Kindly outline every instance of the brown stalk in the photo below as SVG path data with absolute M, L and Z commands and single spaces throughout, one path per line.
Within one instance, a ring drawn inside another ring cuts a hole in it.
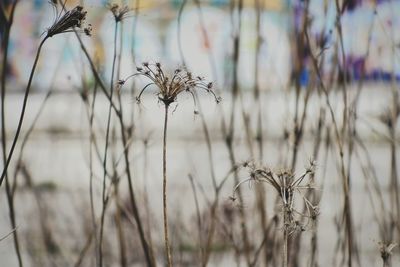
M 400 235 L 400 197 L 398 176 L 397 163 L 398 160 L 397 155 L 396 133 L 397 123 L 400 113 L 400 104 L 399 91 L 397 87 L 396 76 L 396 44 L 394 38 L 394 26 L 391 27 L 390 37 L 392 57 L 391 89 L 392 97 L 391 105 L 390 110 L 390 123 L 386 125 L 389 131 L 389 135 L 391 140 L 390 145 L 390 154 L 391 158 L 390 167 L 390 174 L 392 197 L 392 202 L 394 202 L 393 209 L 395 209 L 397 217 L 397 222 L 396 226 Z
M 106 130 L 105 145 L 103 161 L 103 174 L 102 197 L 102 205 L 101 219 L 99 233 L 99 267 L 103 266 L 102 244 L 105 218 L 106 209 L 109 199 L 106 193 L 106 183 L 107 163 L 107 159 L 109 143 L 109 139 L 111 120 L 112 103 L 110 102 L 108 110 L 107 126 Z M 113 97 L 114 89 L 114 79 L 117 54 L 117 44 L 118 26 L 118 22 L 115 20 L 114 37 L 113 57 L 112 66 L 110 84 L 110 98 L 112 102 Z
M 211 252 L 211 248 L 215 231 L 217 221 L 216 214 L 219 203 L 219 190 L 217 185 L 214 162 L 212 144 L 210 135 L 209 130 L 202 111 L 202 106 L 200 102 L 198 106 L 201 121 L 202 129 L 204 134 L 207 147 L 211 178 L 214 191 L 214 200 L 210 207 L 209 215 L 211 220 L 209 225 L 206 239 L 204 246 L 201 242 L 204 240 L 200 240 L 200 245 L 203 246 L 203 251 L 201 257 L 201 265 L 204 267 L 208 264 Z M 188 0 L 184 0 L 179 10 L 178 19 L 178 45 L 181 58 L 184 66 L 186 66 L 185 59 L 182 51 L 181 30 L 180 32 L 181 21 L 181 17 L 185 6 Z M 198 13 L 203 36 L 203 38 L 208 39 L 207 31 L 204 25 L 204 21 L 203 16 L 201 10 L 201 6 L 200 1 L 194 0 L 195 4 L 196 4 Z M 213 62 L 212 55 L 209 55 L 211 65 L 215 71 L 215 68 Z M 196 98 L 198 98 L 197 93 L 198 92 L 194 92 Z M 217 74 L 214 70 L 214 76 Z
M 10 33 L 14 18 L 15 10 L 19 0 L 15 0 L 12 5 L 10 14 L 8 19 L 5 13 L 5 8 L 3 4 L 1 4 L 0 9 L 3 15 L 6 22 L 4 26 L 4 34 L 1 46 L 3 51 L 2 65 L 1 84 L 1 125 L 2 147 L 3 164 L 5 167 L 7 163 L 6 148 L 6 131 L 5 108 L 6 86 L 7 72 L 8 68 L 7 64 L 8 60 L 9 43 Z M 14 179 L 14 185 L 10 185 L 8 178 L 7 171 L 5 171 L 6 187 L 6 192 L 10 218 L 11 224 L 12 229 L 16 229 L 16 221 L 14 200 L 15 192 L 12 188 L 17 184 Z M 23 263 L 21 255 L 21 250 L 19 242 L 18 234 L 17 230 L 12 232 L 14 242 L 14 246 L 19 266 L 22 267 Z M 0 186 L 1 184 L 2 178 L 0 181 Z
M 349 182 L 347 174 L 345 169 L 344 156 L 344 152 L 343 141 L 339 129 L 335 114 L 329 99 L 329 93 L 324 83 L 323 78 L 321 74 L 317 59 L 311 50 L 310 55 L 314 69 L 320 82 L 318 88 L 320 90 L 321 90 L 325 97 L 325 101 L 329 111 L 330 115 L 334 128 L 334 132 L 336 139 L 339 152 L 339 164 L 340 172 L 342 179 L 342 187 L 344 195 L 343 220 L 344 219 L 346 235 L 347 244 L 348 260 L 348 266 L 351 267 L 352 265 L 353 251 L 355 247 L 354 241 L 354 235 L 352 218 L 351 205 Z M 308 44 L 311 44 L 306 30 L 306 39 Z
M 303 60 L 305 55 L 305 33 L 309 24 L 308 11 L 309 5 L 309 1 L 305 1 L 304 13 L 302 23 L 302 27 L 300 32 L 294 34 L 296 41 L 292 42 L 295 46 L 296 55 L 295 68 L 295 104 L 294 127 L 293 131 L 294 139 L 293 149 L 292 156 L 291 165 L 291 169 L 294 170 L 296 166 L 298 151 L 300 142 L 301 142 L 307 106 L 309 93 L 312 88 L 308 88 L 304 102 L 304 109 L 302 118 L 300 123 L 299 118 L 299 110 L 300 94 L 301 86 L 300 81 L 301 73 L 304 68 Z
M 163 133 L 163 219 L 164 231 L 165 251 L 167 263 L 167 266 L 170 267 L 172 266 L 172 261 L 171 250 L 168 231 L 168 223 L 167 200 L 167 158 L 166 160 L 167 152 L 167 133 L 168 117 L 168 113 L 169 105 L 166 101 L 164 104 L 165 108 L 164 120 Z
M 124 150 L 124 160 L 125 160 L 127 179 L 128 177 L 129 196 L 132 208 L 132 212 L 137 226 L 142 247 L 145 255 L 146 261 L 147 266 L 155 267 L 155 261 L 152 250 L 147 241 L 144 234 L 142 222 L 140 217 L 139 212 L 137 207 L 135 194 L 133 189 L 132 176 L 129 165 L 129 152 L 128 141 L 126 137 L 126 127 L 124 126 L 122 110 L 118 109 L 114 103 L 104 84 L 86 47 L 83 43 L 79 35 L 75 30 L 75 34 L 80 44 L 80 46 L 86 57 L 90 65 L 91 70 L 96 81 L 109 101 L 118 118 L 121 129 L 121 134 Z M 64 5 L 62 9 L 65 9 Z M 120 95 L 118 96 L 120 101 Z
M 198 232 L 198 239 L 199 253 L 199 257 L 200 263 L 204 258 L 204 252 L 202 236 L 202 231 L 203 227 L 202 226 L 202 222 L 200 214 L 200 210 L 198 198 L 193 176 L 190 173 L 188 176 L 190 182 L 193 195 L 195 203 L 196 211 L 196 216 Z
M 130 169 L 129 158 L 129 146 L 128 144 L 126 128 L 124 124 L 123 117 L 121 96 L 118 92 L 118 100 L 120 104 L 120 108 L 121 112 L 118 113 L 117 116 L 120 125 L 120 129 L 124 151 L 123 151 L 126 170 L 125 169 L 128 180 L 129 197 L 132 207 L 132 211 L 138 230 L 141 243 L 145 256 L 146 260 L 146 264 L 148 267 L 152 267 L 156 266 L 153 249 L 151 245 L 147 240 L 143 228 L 143 223 L 139 213 L 135 193 L 133 187 L 133 183 L 132 174 Z
M 235 21 L 233 19 L 233 31 L 234 35 L 233 46 L 233 74 L 232 97 L 232 105 L 229 122 L 227 126 L 224 119 L 222 119 L 222 131 L 225 138 L 225 143 L 227 147 L 229 155 L 229 159 L 231 163 L 231 166 L 236 166 L 236 160 L 234 150 L 234 143 L 233 145 L 234 138 L 235 118 L 235 114 L 237 107 L 237 100 L 240 93 L 238 81 L 239 50 L 240 46 L 241 26 L 241 17 L 243 6 L 243 0 L 239 0 L 237 8 L 238 12 L 238 20 L 236 21 L 237 25 L 234 24 Z M 240 217 L 241 236 L 243 243 L 243 247 L 241 251 L 244 253 L 247 265 L 251 265 L 250 252 L 250 246 L 245 212 L 244 209 L 239 209 Z M 240 187 L 237 193 L 238 193 L 239 202 L 243 203 L 243 197 Z M 238 173 L 235 171 L 234 175 L 235 183 L 238 183 L 239 181 Z M 235 5 L 232 1 L 231 6 L 231 14 L 233 17 L 233 13 L 235 10 Z

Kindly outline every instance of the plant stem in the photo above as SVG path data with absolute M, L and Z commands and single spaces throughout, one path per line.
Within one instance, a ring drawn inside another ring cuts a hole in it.
M 119 23 L 115 22 L 114 35 L 114 47 L 112 67 L 111 73 L 110 88 L 110 103 L 108 113 L 106 133 L 105 141 L 105 145 L 103 165 L 103 182 L 102 195 L 103 207 L 101 217 L 100 229 L 99 240 L 99 266 L 102 267 L 103 265 L 102 245 L 104 228 L 104 223 L 107 203 L 108 201 L 108 196 L 106 196 L 106 185 L 107 163 L 107 159 L 109 143 L 109 137 L 111 120 L 112 102 L 113 95 L 114 89 L 113 91 L 115 65 L 117 54 L 116 48 L 117 44 L 118 24 Z
M 152 247 L 150 234 L 149 237 L 149 243 L 146 239 L 142 221 L 141 220 L 137 203 L 133 187 L 132 174 L 130 169 L 129 156 L 129 142 L 128 138 L 132 138 L 132 130 L 128 130 L 124 123 L 122 101 L 121 96 L 121 92 L 117 91 L 118 100 L 119 106 L 119 112 L 115 112 L 119 121 L 122 141 L 123 147 L 124 148 L 123 152 L 126 169 L 126 173 L 128 182 L 129 196 L 132 207 L 132 211 L 136 224 L 139 234 L 140 241 L 143 249 L 144 254 L 146 259 L 146 263 L 148 267 L 155 267 L 156 263 Z M 133 117 L 130 118 L 133 119 Z
M 16 132 L 13 141 L 12 145 L 10 150 L 3 170 L 0 179 L 0 188 L 5 177 L 16 145 L 21 130 L 24 117 L 28 98 L 34 74 L 43 45 L 48 38 L 47 35 L 41 42 L 38 48 L 32 69 L 29 78 L 28 83 L 26 88 L 21 112 Z
M 5 103 L 6 85 L 7 67 L 7 63 L 9 47 L 9 40 L 11 28 L 13 22 L 15 10 L 18 0 L 13 3 L 10 16 L 5 26 L 5 33 L 2 45 L 3 51 L 2 71 L 1 80 L 1 125 L 2 147 L 3 164 L 6 165 L 6 135 L 5 112 Z M 14 203 L 14 191 L 12 190 L 13 186 L 10 185 L 7 175 L 7 171 L 5 169 L 6 185 L 6 190 L 7 198 L 9 209 L 11 225 L 12 229 L 16 229 L 16 223 Z M 12 232 L 13 234 L 14 245 L 19 267 L 22 267 L 23 265 L 20 249 L 18 234 L 16 230 Z M 3 6 L 1 8 L 4 12 Z
M 143 225 L 140 216 L 133 187 L 132 176 L 131 171 L 129 165 L 129 151 L 128 142 L 126 134 L 126 128 L 123 121 L 123 113 L 121 108 L 121 112 L 117 114 L 118 119 L 119 119 L 121 135 L 122 140 L 124 149 L 124 157 L 126 168 L 126 172 L 128 180 L 129 195 L 132 208 L 133 215 L 136 223 L 139 234 L 140 239 L 144 253 L 146 258 L 146 262 L 148 267 L 155 267 L 156 265 L 154 257 L 152 248 L 147 241 L 144 234 Z M 119 95 L 119 102 L 122 109 L 120 93 Z
M 94 116 L 94 111 L 96 99 L 97 91 L 97 82 L 96 82 L 94 87 L 93 94 L 93 99 L 90 107 L 89 122 L 90 131 L 89 154 L 89 168 L 90 172 L 89 177 L 89 189 L 90 205 L 92 224 L 94 234 L 95 248 L 95 262 L 97 267 L 98 265 L 99 255 L 98 256 L 99 248 L 99 243 L 97 235 L 97 229 L 96 216 L 94 204 L 93 183 L 93 178 L 94 174 L 93 167 L 93 147 L 95 139 L 93 126 Z
M 283 213 L 284 218 L 283 235 L 283 267 L 288 267 L 288 234 L 286 224 L 287 219 L 286 210 L 284 210 L 284 215 Z
M 164 121 L 163 142 L 163 210 L 164 228 L 165 250 L 166 255 L 167 259 L 167 266 L 170 267 L 172 266 L 172 262 L 171 251 L 169 243 L 168 226 L 167 204 L 167 179 L 166 170 L 167 172 L 166 164 L 166 160 L 167 146 L 166 148 L 167 134 L 168 114 L 169 104 L 165 104 L 165 117 Z
M 194 183 L 194 179 L 192 175 L 190 174 L 188 175 L 190 182 L 194 199 L 195 203 L 196 211 L 196 215 L 198 232 L 199 236 L 198 235 L 199 243 L 199 255 L 200 263 L 204 258 L 204 253 L 202 233 L 202 223 L 201 219 L 199 203 L 197 195 L 196 188 Z

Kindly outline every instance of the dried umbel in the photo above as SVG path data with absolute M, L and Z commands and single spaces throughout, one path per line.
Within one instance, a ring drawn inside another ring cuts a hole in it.
M 381 255 L 382 260 L 386 263 L 388 262 L 392 254 L 392 250 L 397 246 L 397 243 L 389 242 L 378 242 L 379 247 Z M 384 266 L 386 266 L 385 264 Z
M 129 12 L 131 11 L 129 7 L 125 5 L 124 6 L 120 6 L 117 4 L 110 4 L 108 7 L 109 9 L 112 13 L 114 17 L 116 22 L 120 22 L 121 21 L 125 18 L 126 18 Z
M 278 194 L 282 204 L 282 209 L 284 220 L 284 227 L 288 232 L 290 234 L 296 232 L 305 230 L 310 221 L 315 221 L 319 213 L 318 205 L 314 205 L 303 195 L 302 190 L 313 189 L 313 187 L 309 178 L 315 171 L 315 162 L 311 161 L 309 165 L 301 176 L 297 177 L 289 170 L 283 170 L 276 172 L 263 168 L 259 168 L 254 164 L 247 164 L 250 171 L 250 177 L 242 181 L 235 186 L 231 199 L 236 200 L 235 194 L 239 187 L 246 182 L 255 183 L 266 183 L 272 186 Z M 295 210 L 295 199 L 296 193 L 298 193 L 305 205 L 307 214 L 305 214 L 299 211 Z M 302 223 L 302 218 L 307 218 L 306 223 Z
M 72 32 L 76 28 L 82 28 L 82 25 L 86 17 L 87 12 L 83 10 L 82 6 L 79 5 L 71 10 L 67 11 L 62 15 L 58 13 L 56 20 L 52 26 L 47 30 L 47 37 L 51 37 L 55 35 L 68 32 Z M 90 36 L 91 32 L 91 26 L 89 23 L 88 27 L 84 28 L 83 31 L 85 34 Z
M 137 67 L 137 73 L 130 76 L 127 79 L 119 81 L 120 85 L 124 84 L 129 78 L 136 76 L 146 76 L 151 82 L 144 87 L 139 94 L 136 99 L 139 102 L 144 91 L 152 85 L 155 85 L 159 90 L 157 94 L 159 99 L 166 105 L 168 105 L 176 101 L 178 95 L 184 92 L 190 93 L 195 101 L 194 90 L 199 89 L 203 90 L 213 95 L 217 103 L 221 102 L 221 98 L 216 96 L 212 89 L 214 85 L 210 82 L 206 82 L 201 76 L 193 77 L 192 73 L 186 70 L 179 69 L 175 69 L 174 73 L 169 77 L 163 70 L 160 63 L 151 64 L 146 62 L 144 62 L 141 67 Z
M 190 92 L 196 105 L 195 90 L 200 89 L 212 94 L 217 102 L 221 101 L 212 90 L 213 84 L 205 82 L 203 78 L 199 77 L 194 78 L 190 72 L 180 69 L 176 69 L 171 76 L 167 75 L 162 68 L 160 63 L 151 64 L 145 61 L 140 67 L 137 67 L 137 72 L 131 75 L 124 80 L 120 80 L 117 85 L 121 87 L 130 78 L 138 76 L 144 76 L 151 81 L 142 89 L 137 98 L 139 103 L 141 96 L 146 89 L 153 85 L 158 89 L 157 94 L 160 101 L 163 102 L 165 109 L 164 116 L 163 139 L 163 210 L 164 233 L 165 249 L 165 254 L 168 267 L 172 267 L 172 258 L 171 247 L 169 239 L 168 212 L 167 197 L 168 199 L 167 186 L 167 134 L 168 116 L 170 104 L 176 101 L 178 95 L 183 92 Z
M 400 101 L 396 106 L 392 106 L 388 108 L 385 108 L 378 117 L 379 121 L 385 125 L 388 129 L 392 129 L 393 127 L 393 120 L 396 122 L 400 116 Z

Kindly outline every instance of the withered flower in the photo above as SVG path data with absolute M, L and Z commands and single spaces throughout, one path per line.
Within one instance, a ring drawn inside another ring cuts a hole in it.
M 163 139 L 163 212 L 164 230 L 165 252 L 168 267 L 172 266 L 172 256 L 168 230 L 167 185 L 167 136 L 168 114 L 170 104 L 176 101 L 178 95 L 183 92 L 188 92 L 192 95 L 195 105 L 196 103 L 194 90 L 198 89 L 202 89 L 212 94 L 217 102 L 221 101 L 212 90 L 213 84 L 205 82 L 203 78 L 200 77 L 194 78 L 190 72 L 180 69 L 176 69 L 173 74 L 169 76 L 164 72 L 160 63 L 151 64 L 145 61 L 141 66 L 136 68 L 137 72 L 128 77 L 127 79 L 118 81 L 118 86 L 121 87 L 130 78 L 137 76 L 144 76 L 151 81 L 141 91 L 137 97 L 137 101 L 140 102 L 140 99 L 143 92 L 152 85 L 155 85 L 158 89 L 157 94 L 160 101 L 163 102 L 165 109 L 164 116 Z
M 129 7 L 125 5 L 120 7 L 118 4 L 110 4 L 109 7 L 109 9 L 113 14 L 116 22 L 120 22 L 121 21 L 128 16 L 126 15 L 131 11 Z
M 168 105 L 176 101 L 178 95 L 183 92 L 187 92 L 191 94 L 195 103 L 195 98 L 194 91 L 197 89 L 201 89 L 213 95 L 217 103 L 221 102 L 221 98 L 216 96 L 212 89 L 214 85 L 210 82 L 206 82 L 203 77 L 193 77 L 192 73 L 188 71 L 177 68 L 172 75 L 168 76 L 164 71 L 160 63 L 151 64 L 147 62 L 143 62 L 141 67 L 136 68 L 137 72 L 126 79 L 125 80 L 135 76 L 144 76 L 150 80 L 151 82 L 146 85 L 140 92 L 136 99 L 139 102 L 144 91 L 152 85 L 155 85 L 159 91 L 157 92 L 159 100 Z
M 391 242 L 378 242 L 379 247 L 381 255 L 381 257 L 385 263 L 389 263 L 389 260 L 392 254 L 392 250 L 397 246 L 397 243 Z M 384 266 L 388 266 L 385 264 L 384 264 Z
M 67 11 L 62 15 L 57 16 L 56 20 L 52 26 L 47 30 L 47 36 L 45 37 L 51 37 L 55 35 L 68 32 L 72 32 L 75 28 L 82 28 L 82 25 L 86 17 L 87 12 L 83 10 L 82 6 L 79 5 L 77 6 L 71 10 Z M 83 30 L 85 34 L 89 35 L 90 37 L 91 29 L 91 25 L 88 26 L 88 27 Z
M 62 16 L 62 12 L 58 13 L 57 7 L 58 1 L 54 0 L 49 1 L 53 6 L 57 15 L 55 21 L 51 27 L 47 29 L 45 37 L 41 41 L 37 50 L 34 62 L 29 75 L 28 83 L 26 87 L 21 111 L 15 135 L 12 142 L 10 150 L 6 159 L 2 173 L 0 177 L 0 187 L 7 173 L 8 168 L 10 164 L 20 133 L 25 115 L 26 108 L 34 75 L 38 62 L 42 48 L 46 41 L 51 37 L 55 35 L 74 31 L 76 27 L 81 29 L 82 24 L 86 17 L 86 11 L 84 11 L 82 6 L 78 5 L 73 9 L 65 12 Z M 89 24 L 89 28 L 83 30 L 86 34 L 90 35 L 91 28 Z M 64 5 L 62 2 L 63 9 L 65 9 Z
M 235 195 L 240 186 L 246 182 L 253 183 L 266 183 L 272 186 L 279 196 L 282 207 L 282 212 L 284 215 L 284 229 L 290 234 L 306 228 L 310 221 L 313 222 L 319 214 L 318 206 L 311 203 L 301 192 L 302 190 L 309 189 L 313 189 L 312 182 L 308 179 L 315 171 L 315 161 L 310 161 L 309 166 L 307 166 L 305 171 L 301 176 L 297 177 L 289 170 L 283 170 L 275 172 L 268 169 L 258 167 L 253 163 L 248 166 L 250 173 L 250 177 L 240 182 L 234 187 L 232 199 L 236 199 Z M 296 192 L 300 194 L 300 197 L 304 203 L 307 213 L 305 214 L 299 211 L 295 210 L 295 198 Z M 307 221 L 303 226 L 300 222 L 302 218 L 307 218 Z M 307 179 L 308 181 L 304 183 Z
M 289 170 L 284 170 L 276 172 L 263 168 L 258 167 L 254 164 L 249 164 L 250 174 L 249 178 L 237 184 L 234 189 L 231 199 L 236 200 L 235 193 L 239 189 L 240 185 L 246 182 L 265 183 L 271 185 L 279 196 L 279 201 L 281 205 L 281 211 L 283 223 L 283 239 L 282 248 L 283 250 L 282 257 L 283 266 L 288 266 L 288 244 L 289 240 L 288 236 L 292 234 L 305 231 L 309 223 L 314 223 L 319 213 L 318 206 L 314 204 L 303 195 L 301 191 L 305 189 L 312 189 L 312 180 L 310 177 L 315 173 L 315 162 L 310 160 L 310 165 L 301 176 L 297 177 Z M 300 195 L 301 199 L 304 204 L 305 209 L 304 213 L 300 211 L 296 210 L 296 195 Z M 304 184 L 304 182 L 308 177 L 308 182 Z M 305 223 L 303 219 L 306 219 Z

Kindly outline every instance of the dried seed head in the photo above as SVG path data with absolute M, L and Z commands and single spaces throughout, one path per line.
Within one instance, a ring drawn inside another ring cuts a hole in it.
M 392 255 L 392 251 L 397 245 L 397 243 L 387 242 L 378 242 L 379 247 L 381 254 L 382 259 L 385 261 L 387 261 L 390 257 Z
M 92 29 L 92 25 L 91 24 L 87 24 L 89 25 L 85 28 L 84 27 L 84 32 L 87 36 L 91 36 Z
M 58 34 L 69 32 L 73 31 L 74 28 L 81 28 L 84 21 L 86 17 L 87 12 L 83 10 L 82 6 L 78 5 L 73 9 L 69 11 L 65 12 L 65 14 L 59 17 L 55 22 L 47 31 L 47 37 L 51 37 Z M 91 27 L 84 31 L 90 33 L 91 29 Z
M 198 89 L 202 89 L 214 96 L 217 103 L 220 102 L 220 98 L 216 96 L 214 92 L 210 89 L 213 87 L 212 83 L 207 83 L 203 81 L 203 78 L 199 77 L 193 79 L 191 73 L 180 68 L 175 69 L 171 76 L 167 75 L 162 68 L 162 64 L 158 62 L 154 64 L 151 64 L 147 62 L 143 62 L 141 67 L 136 68 L 137 72 L 129 77 L 133 77 L 138 75 L 142 75 L 148 78 L 151 82 L 144 87 L 138 96 L 139 100 L 144 91 L 151 85 L 155 85 L 159 90 L 157 94 L 160 101 L 162 101 L 166 106 L 176 101 L 178 95 L 183 92 L 189 92 L 193 98 L 196 107 L 195 90 Z
M 311 174 L 307 171 L 302 175 L 298 177 L 295 177 L 291 170 L 272 171 L 265 168 L 260 168 L 254 164 L 250 163 L 244 166 L 247 167 L 249 171 L 249 177 L 246 179 L 240 182 L 234 187 L 233 196 L 242 184 L 247 183 L 265 183 L 272 186 L 279 197 L 281 204 L 282 213 L 284 216 L 284 227 L 289 233 L 289 234 L 305 230 L 305 227 L 316 220 L 319 214 L 319 210 L 318 206 L 311 203 L 302 192 L 302 190 L 313 189 L 305 182 L 310 179 Z M 302 201 L 305 206 L 306 213 L 295 210 L 296 196 L 298 194 L 302 196 L 297 199 L 302 199 Z M 304 222 L 304 218 L 309 221 L 304 224 L 298 222 Z
M 306 171 L 307 173 L 314 174 L 316 169 L 316 162 L 314 160 L 310 159 L 309 164 L 309 165 L 306 169 Z
M 128 6 L 125 5 L 120 7 L 118 4 L 110 4 L 109 7 L 109 9 L 112 13 L 114 17 L 116 22 L 120 22 L 121 21 L 125 18 L 126 18 L 127 14 L 131 11 Z

